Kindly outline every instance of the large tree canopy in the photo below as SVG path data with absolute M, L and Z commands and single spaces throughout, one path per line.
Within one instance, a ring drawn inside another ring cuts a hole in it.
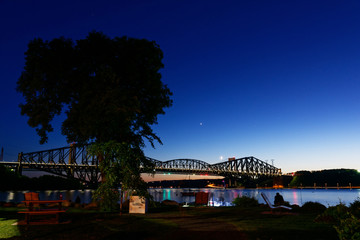
M 155 140 L 161 143 L 160 139 L 152 130 L 151 125 L 156 124 L 158 114 L 164 114 L 164 108 L 170 107 L 172 103 L 170 90 L 162 83 L 159 71 L 163 66 L 162 62 L 163 54 L 158 45 L 152 41 L 122 37 L 110 38 L 100 32 L 92 32 L 84 39 L 78 40 L 74 43 L 71 39 L 57 38 L 50 41 L 35 39 L 29 42 L 24 70 L 17 83 L 17 90 L 24 95 L 26 103 L 21 105 L 21 114 L 29 117 L 28 124 L 36 129 L 42 144 L 47 141 L 49 132 L 53 131 L 51 122 L 55 116 L 65 111 L 67 116 L 62 125 L 62 134 L 66 135 L 68 142 L 76 142 L 85 143 L 90 141 L 101 142 L 113 141 L 130 143 L 136 146 L 143 146 L 145 137 L 152 145 Z

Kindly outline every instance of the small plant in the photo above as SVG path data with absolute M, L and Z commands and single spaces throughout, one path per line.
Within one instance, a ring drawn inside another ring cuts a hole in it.
M 258 200 L 253 197 L 243 196 L 239 196 L 232 201 L 232 202 L 235 206 L 242 207 L 254 207 L 259 205 Z

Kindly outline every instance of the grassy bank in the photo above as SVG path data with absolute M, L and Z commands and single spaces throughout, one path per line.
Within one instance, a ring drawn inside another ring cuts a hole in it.
M 260 207 L 250 208 L 229 207 L 223 208 L 200 207 L 180 208 L 176 207 L 151 209 L 149 213 L 144 215 L 136 215 L 112 213 L 105 214 L 94 211 L 71 209 L 64 215 L 64 219 L 72 222 L 55 225 L 10 225 L 24 216 L 17 214 L 16 208 L 8 209 L 0 208 L 0 237 L 15 239 L 168 239 L 172 240 L 177 239 L 187 240 L 192 239 L 224 239 L 228 238 L 243 239 L 324 239 L 337 239 L 337 233 L 330 224 L 313 222 L 317 213 L 308 212 L 288 213 L 284 212 L 276 213 L 271 213 L 267 207 Z

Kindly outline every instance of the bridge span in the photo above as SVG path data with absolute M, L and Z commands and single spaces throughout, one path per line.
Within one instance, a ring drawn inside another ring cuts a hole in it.
M 0 162 L 3 165 L 15 169 L 21 174 L 23 169 L 34 169 L 69 178 L 78 178 L 80 181 L 92 184 L 97 184 L 100 179 L 100 172 L 97 159 L 88 155 L 87 146 L 71 145 L 73 146 L 27 153 L 19 153 L 17 162 Z M 274 176 L 281 175 L 281 170 L 268 163 L 251 156 L 213 164 L 194 159 L 177 159 L 165 161 L 160 161 L 152 158 L 148 158 L 152 163 L 152 169 L 147 173 L 154 173 L 167 172 L 187 174 L 204 174 L 228 177 L 239 177 L 243 175 L 257 176 L 262 175 Z

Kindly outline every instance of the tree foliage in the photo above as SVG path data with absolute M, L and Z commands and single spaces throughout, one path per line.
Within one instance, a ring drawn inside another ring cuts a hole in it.
M 316 171 L 309 172 L 311 171 L 297 171 L 293 179 L 290 184 L 292 186 L 314 186 L 314 182 L 318 186 L 325 186 L 326 183 L 328 187 L 329 186 L 337 186 L 339 183 L 339 186 L 349 186 L 349 182 L 354 186 L 360 185 L 360 174 L 357 170 L 353 169 L 332 169 L 328 170 Z
M 139 194 L 145 195 L 146 185 L 140 175 L 140 166 L 146 167 L 148 164 L 141 149 L 146 138 L 154 147 L 154 141 L 161 143 L 160 139 L 153 131 L 151 126 L 157 123 L 157 116 L 164 113 L 164 108 L 172 106 L 171 93 L 167 86 L 162 83 L 160 71 L 163 66 L 162 62 L 163 54 L 157 43 L 148 40 L 123 37 L 110 38 L 99 32 L 92 32 L 85 38 L 75 42 L 70 39 L 58 38 L 48 41 L 40 39 L 35 39 L 29 43 L 26 54 L 26 62 L 24 70 L 17 83 L 17 90 L 24 95 L 26 103 L 20 105 L 21 113 L 29 117 L 28 123 L 31 127 L 35 127 L 42 143 L 47 141 L 49 132 L 54 131 L 51 122 L 55 116 L 65 112 L 67 117 L 62 124 L 62 132 L 67 138 L 67 142 L 88 143 L 95 143 L 90 149 L 90 153 L 98 158 L 103 180 L 95 195 L 104 210 L 112 210 L 118 199 L 117 187 L 121 184 L 122 190 L 131 189 L 137 190 Z
M 89 147 L 89 154 L 96 156 L 102 156 L 103 158 L 99 166 L 105 180 L 101 184 L 94 194 L 94 198 L 98 200 L 102 209 L 107 211 L 115 209 L 117 201 L 119 200 L 119 194 L 118 190 L 119 186 L 123 192 L 130 190 L 135 191 L 137 195 L 148 197 L 147 186 L 140 176 L 141 169 L 152 169 L 152 164 L 144 155 L 141 149 L 132 146 L 125 142 L 121 143 L 110 141 L 106 143 L 97 143 Z
M 164 108 L 172 106 L 171 93 L 167 86 L 162 83 L 160 71 L 163 66 L 162 62 L 163 54 L 160 48 L 155 42 L 142 39 L 136 39 L 125 37 L 117 37 L 112 39 L 99 32 L 92 32 L 84 39 L 74 41 L 70 39 L 58 38 L 48 41 L 38 38 L 30 41 L 26 54 L 26 61 L 24 69 L 17 83 L 17 91 L 23 94 L 26 102 L 20 105 L 21 114 L 29 117 L 28 124 L 36 129 L 42 143 L 47 142 L 49 132 L 54 131 L 51 122 L 54 117 L 64 112 L 67 116 L 62 125 L 62 132 L 67 138 L 68 142 L 84 143 L 89 141 L 104 142 L 113 141 L 130 143 L 135 146 L 144 146 L 144 137 L 153 145 L 154 140 L 162 143 L 160 139 L 152 130 L 151 125 L 156 124 L 158 114 L 164 114 Z

